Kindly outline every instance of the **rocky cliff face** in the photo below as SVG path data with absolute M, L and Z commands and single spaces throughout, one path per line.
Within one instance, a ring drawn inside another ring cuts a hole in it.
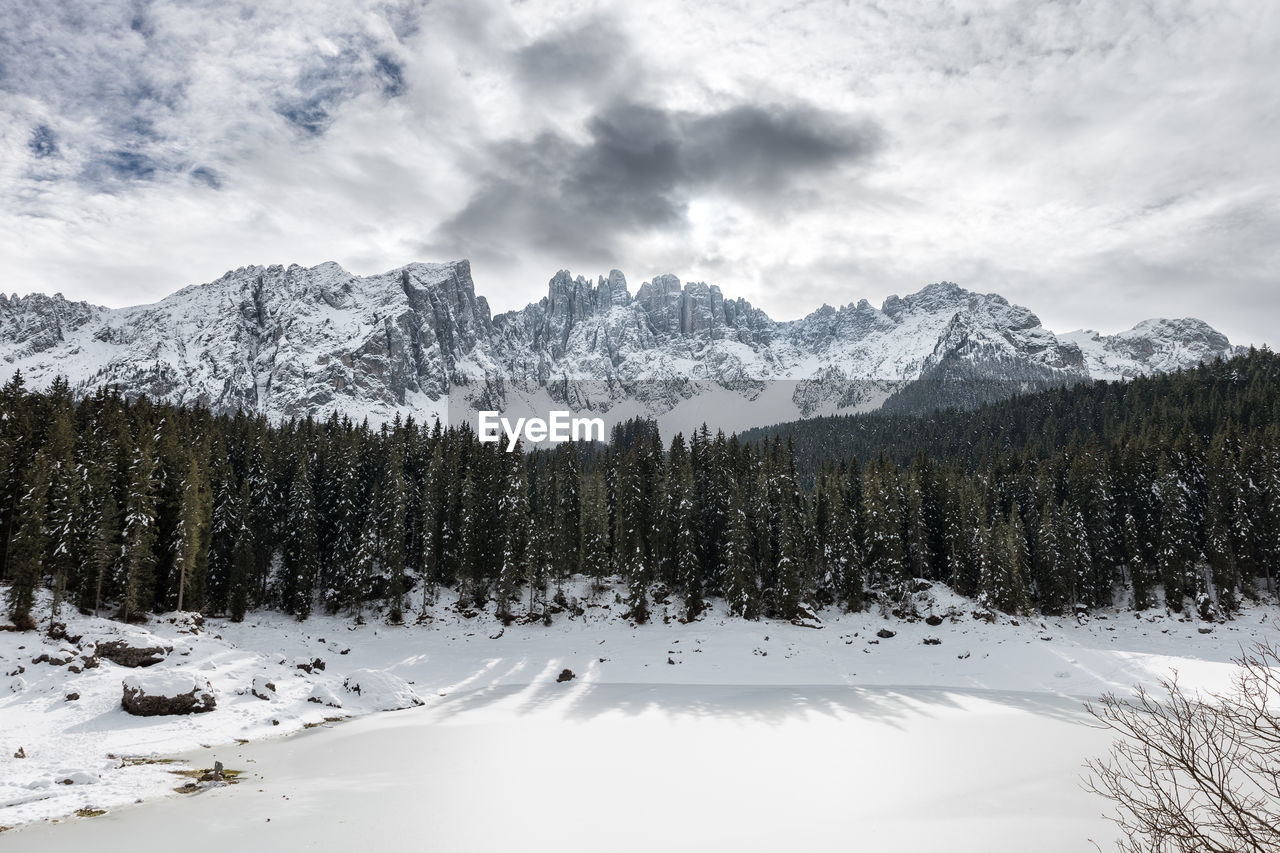
M 400 413 L 420 419 L 447 415 L 447 407 L 561 404 L 624 415 L 647 414 L 683 429 L 682 417 L 721 422 L 729 430 L 812 414 L 873 409 L 893 398 L 895 408 L 978 402 L 999 392 L 904 391 L 923 378 L 937 385 L 941 376 L 1016 390 L 1097 378 L 1117 378 L 1184 367 L 1235 352 L 1225 337 L 1199 320 L 1153 320 L 1109 338 L 1088 331 L 1055 336 L 1028 309 L 948 283 L 934 284 L 875 308 L 864 300 L 837 309 L 826 305 L 801 320 L 777 323 L 742 299 L 727 299 L 717 286 L 662 275 L 642 284 L 633 296 L 619 270 L 593 281 L 561 271 L 551 279 L 545 299 L 495 318 L 476 290 L 467 261 L 414 265 L 369 277 L 354 276 L 337 265 L 243 267 L 207 284 L 186 288 L 153 305 L 111 310 L 52 296 L 0 297 L 0 373 L 21 370 L 32 387 L 42 387 L 63 374 L 80 393 L 104 385 L 224 412 L 241 408 L 277 419 L 338 413 L 378 422 Z

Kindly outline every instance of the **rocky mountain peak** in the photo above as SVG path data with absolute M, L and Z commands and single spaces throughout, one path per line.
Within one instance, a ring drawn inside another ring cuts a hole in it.
M 498 408 L 520 399 L 545 399 L 674 418 L 688 406 L 707 418 L 696 402 L 705 393 L 738 395 L 714 406 L 729 428 L 772 423 L 800 415 L 874 408 L 925 376 L 1010 377 L 1018 389 L 1185 367 L 1235 351 L 1224 336 L 1199 320 L 1151 320 L 1116 335 L 1081 332 L 1058 336 L 1043 327 L 1034 313 L 995 294 L 978 294 L 950 282 L 937 282 L 909 295 L 889 297 L 879 310 L 864 299 L 837 308 L 825 305 L 800 320 L 778 323 L 743 299 L 727 298 L 716 285 L 663 273 L 643 283 L 633 297 L 620 270 L 591 280 L 562 269 L 549 279 L 546 297 L 522 309 L 492 316 L 465 260 L 445 263 L 412 263 L 378 275 L 358 276 L 336 264 L 241 267 L 207 284 L 190 286 L 152 305 L 110 310 L 43 295 L 0 297 L 0 368 L 21 369 L 35 388 L 62 374 L 80 394 L 106 383 L 180 403 L 199 403 L 220 411 L 243 408 L 277 418 L 338 412 L 377 421 L 411 413 L 420 420 L 444 413 L 454 390 Z M 794 393 L 760 392 L 775 379 Z M 930 390 L 911 399 L 947 402 Z

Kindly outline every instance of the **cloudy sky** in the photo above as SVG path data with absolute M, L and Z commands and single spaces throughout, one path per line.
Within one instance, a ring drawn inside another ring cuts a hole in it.
M 147 301 L 245 264 L 338 262 L 356 273 L 380 272 L 416 260 L 471 258 L 478 288 L 499 311 L 537 299 L 557 268 L 594 276 L 620 267 L 635 286 L 658 272 L 711 281 L 787 320 L 818 306 L 904 293 L 941 279 L 1004 295 L 1035 310 L 1049 328 L 1118 330 L 1150 316 L 1200 316 L 1239 341 L 1280 343 L 1280 13 L 1270 0 L 1011 2 L 896 0 L 872 2 L 583 2 L 205 0 L 6 1 L 0 11 L 0 290 L 57 292 L 113 306 Z

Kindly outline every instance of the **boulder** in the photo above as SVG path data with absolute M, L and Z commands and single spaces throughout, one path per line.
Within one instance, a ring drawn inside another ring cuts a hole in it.
M 99 640 L 96 645 L 96 655 L 125 667 L 134 668 L 151 666 L 164 660 L 172 650 L 171 645 L 152 635 L 139 632 L 112 636 Z
M 79 654 L 79 650 L 73 647 L 63 646 L 55 651 L 45 652 L 33 658 L 32 663 L 37 664 L 46 663 L 55 666 L 65 666 L 78 658 Z
M 269 701 L 276 696 L 276 685 L 264 676 L 260 675 L 254 677 L 251 692 L 253 696 L 260 699 Z
M 181 715 L 213 711 L 217 704 L 212 687 L 208 681 L 195 673 L 178 671 L 160 673 L 131 675 L 123 680 L 122 706 L 126 712 L 138 716 Z
M 327 707 L 342 708 L 342 701 L 335 693 L 326 686 L 317 684 L 313 689 L 306 701 L 310 703 L 320 704 Z
M 557 683 L 561 683 L 569 681 L 573 679 L 575 675 L 570 669 L 566 668 L 557 676 Z
M 191 611 L 175 611 L 158 616 L 158 620 L 174 625 L 180 632 L 191 634 L 199 634 L 204 624 L 204 617 L 202 613 Z
M 887 639 L 896 636 L 896 632 L 887 628 L 882 628 L 877 631 L 876 636 L 882 639 Z
M 417 706 L 424 704 L 405 680 L 391 673 L 367 669 L 362 669 L 351 673 L 344 681 L 343 686 L 346 691 L 360 697 L 362 703 L 374 710 L 397 710 Z

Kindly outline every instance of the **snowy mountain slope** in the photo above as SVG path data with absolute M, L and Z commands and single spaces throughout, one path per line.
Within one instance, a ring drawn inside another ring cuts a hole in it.
M 663 418 L 678 429 L 724 413 L 737 429 L 812 415 L 875 409 L 921 377 L 949 376 L 1009 383 L 1010 390 L 1176 369 L 1235 352 L 1225 337 L 1199 320 L 1152 320 L 1112 337 L 1086 332 L 1055 336 L 1027 309 L 944 281 L 875 308 L 864 300 L 837 308 L 825 306 L 799 320 L 778 323 L 743 299 L 727 299 L 715 285 L 657 275 L 632 294 L 621 271 L 593 282 L 562 270 L 551 279 L 545 299 L 492 318 L 486 300 L 477 295 L 468 261 L 439 264 L 413 264 L 378 275 L 358 277 L 336 265 L 243 267 L 207 284 L 186 287 L 156 304 L 113 310 L 41 295 L 0 299 L 0 373 L 22 372 L 32 387 L 43 387 L 62 374 L 79 394 L 104 385 L 224 412 L 241 408 L 276 419 L 338 413 L 380 422 L 395 416 L 467 418 L 478 407 L 543 413 L 553 405 L 626 417 L 640 414 Z M 955 401 L 932 392 L 913 396 L 919 406 Z
M 1233 351 L 1226 336 L 1196 318 L 1170 320 L 1158 319 L 1144 321 L 1130 330 L 1110 336 L 1103 336 L 1091 330 L 1083 330 L 1061 335 L 1060 339 L 1075 345 L 1081 350 L 1090 376 L 1096 379 L 1123 379 L 1146 373 L 1169 371 L 1210 360 L 1221 354 Z

